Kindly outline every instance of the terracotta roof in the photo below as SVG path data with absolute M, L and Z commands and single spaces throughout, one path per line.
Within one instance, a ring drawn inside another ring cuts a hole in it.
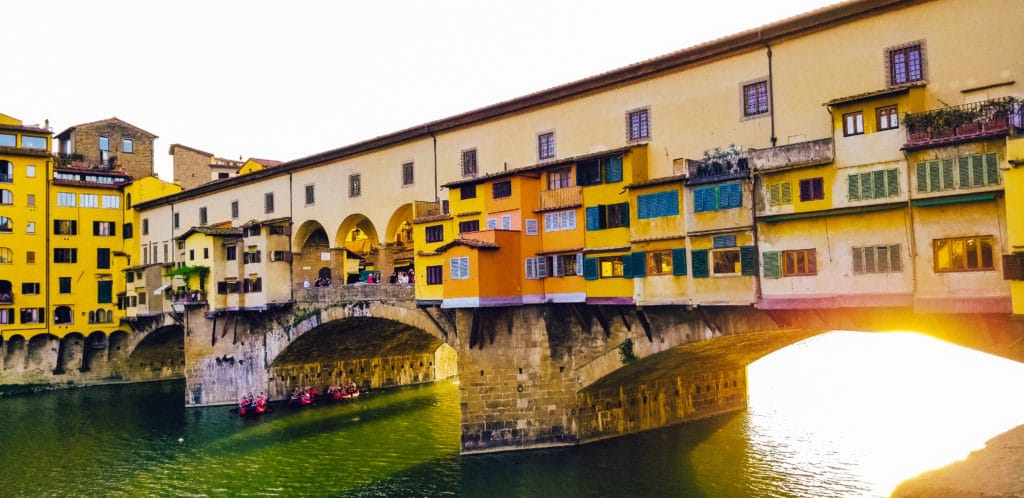
M 198 233 L 210 236 L 221 237 L 241 237 L 243 232 L 241 227 L 219 228 L 201 226 L 199 227 L 193 227 L 176 238 L 178 240 L 184 240 L 191 236 L 194 233 Z
M 45 128 L 39 126 L 29 125 L 12 125 L 0 124 L 0 130 L 6 130 L 27 132 L 34 133 L 40 133 L 48 135 L 52 135 L 52 131 Z
M 580 161 L 622 154 L 629 151 L 635 147 L 642 147 L 648 145 L 645 143 L 638 143 L 619 148 L 580 155 L 539 163 L 502 171 L 454 181 L 440 186 L 446 188 L 470 184 L 482 183 L 489 180 L 502 177 L 518 175 L 527 172 L 540 171 L 573 164 Z
M 68 135 L 77 128 L 80 127 L 95 125 L 106 123 L 116 123 L 133 128 L 145 134 L 154 139 L 159 137 L 154 134 L 122 120 L 116 117 L 112 117 L 112 118 L 74 125 L 68 128 L 57 135 L 56 138 L 61 139 Z
M 478 249 L 497 249 L 501 247 L 493 242 L 469 238 L 458 238 L 442 245 L 435 249 L 435 253 L 442 253 L 453 247 L 460 245 Z
M 835 98 L 821 105 L 828 106 L 840 104 L 850 103 L 877 97 L 907 93 L 910 88 L 926 86 L 921 83 L 910 84 L 897 87 L 881 89 L 852 95 L 843 97 Z
M 267 168 L 278 166 L 284 163 L 281 161 L 268 159 L 254 158 L 250 158 L 249 160 L 256 162 Z
M 440 214 L 436 215 L 428 216 L 416 218 L 412 221 L 413 224 L 424 223 L 446 220 L 451 219 L 451 215 L 445 214 Z
M 207 156 L 214 156 L 214 154 L 191 147 L 181 144 L 174 143 L 170 145 L 168 154 L 173 156 L 175 148 L 180 148 L 196 153 Z
M 623 187 L 627 189 L 631 189 L 644 187 L 662 184 L 682 182 L 686 180 L 688 174 L 682 173 L 666 177 L 655 178 L 644 181 L 631 184 Z

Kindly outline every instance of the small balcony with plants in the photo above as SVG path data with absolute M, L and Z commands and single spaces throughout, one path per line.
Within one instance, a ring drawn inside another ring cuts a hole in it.
M 1019 133 L 1022 128 L 1022 106 L 1024 99 L 1010 96 L 956 106 L 949 106 L 929 111 L 917 113 L 908 113 L 904 118 L 904 124 L 907 129 L 907 140 L 904 149 L 913 149 Z
M 686 159 L 687 177 L 685 181 L 685 185 L 696 185 L 719 182 L 728 180 L 748 178 L 750 174 L 749 160 L 747 152 L 734 144 L 730 144 L 725 150 L 719 147 L 705 151 L 701 160 Z

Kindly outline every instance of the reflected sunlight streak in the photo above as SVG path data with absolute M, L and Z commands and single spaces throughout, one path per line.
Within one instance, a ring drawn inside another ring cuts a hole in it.
M 888 496 L 899 483 L 927 470 L 943 466 L 966 457 L 971 451 L 982 448 L 987 440 L 1024 423 L 1024 399 L 1015 395 L 1024 385 L 1024 364 L 942 342 L 921 334 L 909 332 L 873 333 L 837 331 L 808 339 L 765 357 L 749 366 L 749 465 L 767 473 L 764 484 L 780 493 L 800 495 L 859 496 Z

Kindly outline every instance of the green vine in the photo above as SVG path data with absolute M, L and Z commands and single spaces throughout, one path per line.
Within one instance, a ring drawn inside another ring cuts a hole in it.
M 618 347 L 621 360 L 622 364 L 628 364 L 633 362 L 637 360 L 638 358 L 634 352 L 633 348 L 634 344 L 632 338 L 628 338 Z

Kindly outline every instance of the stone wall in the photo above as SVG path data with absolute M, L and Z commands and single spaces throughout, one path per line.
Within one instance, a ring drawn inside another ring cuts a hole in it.
M 76 126 L 73 135 L 75 153 L 80 154 L 87 165 L 97 165 L 102 164 L 99 148 L 99 136 L 106 136 L 109 140 L 109 156 L 116 158 L 115 165 L 137 180 L 154 175 L 154 138 L 150 135 L 133 126 L 117 121 L 106 120 L 98 122 Z M 133 152 L 127 153 L 122 150 L 123 139 L 132 139 Z
M 172 163 L 173 169 L 173 181 L 179 184 L 183 190 L 191 189 L 211 181 L 210 165 L 213 159 L 212 155 L 204 154 L 194 150 L 178 146 L 173 147 Z

